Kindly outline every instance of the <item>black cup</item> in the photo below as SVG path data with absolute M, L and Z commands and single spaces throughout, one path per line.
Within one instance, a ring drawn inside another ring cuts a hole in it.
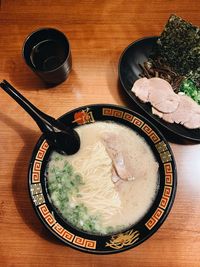
M 65 35 L 57 29 L 49 28 L 42 28 L 30 34 L 26 39 L 23 46 L 23 55 L 26 62 L 29 67 L 48 84 L 58 84 L 66 80 L 72 67 L 72 63 L 70 47 L 69 42 Z

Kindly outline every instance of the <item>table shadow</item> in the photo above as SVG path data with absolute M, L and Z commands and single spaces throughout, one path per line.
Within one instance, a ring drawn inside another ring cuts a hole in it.
M 55 238 L 52 233 L 49 232 L 39 220 L 32 206 L 31 200 L 29 195 L 28 184 L 28 168 L 31 155 L 34 145 L 35 145 L 34 140 L 36 142 L 39 136 L 39 132 L 33 131 L 27 127 L 24 126 L 14 120 L 8 116 L 0 112 L 0 120 L 15 131 L 19 133 L 20 137 L 24 140 L 24 146 L 18 155 L 14 168 L 12 180 L 12 190 L 15 203 L 18 212 L 24 222 L 28 227 L 42 238 L 46 239 L 46 240 L 56 244 L 63 245 L 60 241 Z M 17 173 L 17 179 L 15 178 Z
M 37 75 L 28 67 L 23 59 L 21 55 L 16 55 L 15 57 L 6 61 L 6 65 L 5 69 L 7 70 L 8 77 L 4 77 L 4 79 L 5 79 L 16 87 L 16 89 L 20 89 L 29 91 L 44 90 L 48 90 L 48 89 L 56 87 L 58 85 L 52 84 L 48 84 L 41 80 L 41 78 Z
M 9 82 L 15 86 L 20 90 L 20 89 L 32 91 L 35 90 L 44 89 L 45 87 L 44 83 L 43 83 L 37 75 L 32 71 L 31 71 L 25 63 L 21 55 L 15 55 L 10 59 L 6 60 L 5 67 L 8 76 L 3 78 L 5 79 Z
M 23 59 L 21 55 L 16 55 L 15 57 L 6 61 L 6 65 L 5 68 L 7 72 L 8 76 L 3 78 L 12 84 L 17 88 L 15 89 L 31 91 L 42 90 L 48 90 L 55 89 L 62 84 L 63 84 L 68 81 L 70 77 L 75 75 L 75 72 L 72 67 L 72 69 L 70 73 L 68 78 L 66 80 L 59 84 L 48 84 L 46 83 L 28 67 Z

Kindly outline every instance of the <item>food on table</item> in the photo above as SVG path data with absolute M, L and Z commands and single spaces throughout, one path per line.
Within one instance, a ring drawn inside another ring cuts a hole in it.
M 51 156 L 46 170 L 47 184 L 49 195 L 53 205 L 66 221 L 78 229 L 92 233 L 106 234 L 122 230 L 134 224 L 144 216 L 152 204 L 155 197 L 159 185 L 158 170 L 158 165 L 150 148 L 144 139 L 127 127 L 121 125 L 113 122 L 97 122 L 81 126 L 76 129 L 82 140 L 80 149 L 76 154 L 68 156 L 53 152 Z
M 199 104 L 200 106 L 200 28 L 192 25 L 192 24 L 175 15 L 171 15 L 163 31 L 157 40 L 157 44 L 154 48 L 148 60 L 143 65 L 139 64 L 143 72 L 139 75 L 143 78 L 136 81 L 131 89 L 140 100 L 145 103 L 150 102 L 152 106 L 152 113 L 157 116 L 170 123 L 177 123 L 181 124 L 187 128 L 192 129 L 200 128 Z
M 160 57 L 156 58 L 154 60 L 150 59 L 142 65 L 140 64 L 139 64 L 142 70 L 142 72 L 140 75 L 141 77 L 145 77 L 149 78 L 158 77 L 163 79 L 170 83 L 175 93 L 178 93 L 179 91 L 180 86 L 184 78 L 182 75 L 180 75 L 172 70 L 170 66 L 165 63 Z
M 178 95 L 180 99 L 180 102 L 178 107 L 175 112 L 171 113 L 163 114 L 163 119 L 171 123 L 179 123 L 183 125 L 187 128 L 191 129 L 200 128 L 200 106 L 194 101 L 189 97 L 186 95 Z
M 176 93 L 182 91 L 186 94 L 194 99 L 198 103 L 200 103 L 200 28 L 191 24 L 192 23 L 187 22 L 176 15 L 171 15 L 163 31 L 157 40 L 157 44 L 149 58 L 148 61 L 141 65 L 142 71 L 141 76 L 149 78 L 155 77 L 159 77 L 169 82 Z M 185 90 L 186 85 L 187 89 Z
M 140 98 L 140 91 L 144 90 L 148 96 L 145 102 L 150 102 L 153 107 L 152 109 L 152 113 L 157 116 L 170 123 L 176 123 L 181 124 L 187 128 L 192 129 L 200 128 L 200 106 L 191 98 L 183 93 L 175 94 L 170 84 L 166 81 L 160 78 L 152 78 L 148 79 L 145 77 L 139 79 L 135 82 L 131 91 L 135 92 L 135 88 L 136 86 L 137 96 L 142 102 L 144 98 Z
M 170 84 L 166 81 L 160 78 L 153 78 L 147 79 L 145 76 L 144 78 L 138 79 L 134 84 L 131 90 L 132 90 L 141 101 L 146 102 L 150 102 L 152 105 L 154 107 L 159 111 L 166 113 L 167 112 L 172 112 L 176 110 L 178 106 L 179 102 L 179 98 L 178 97 L 174 92 Z M 143 97 L 145 94 L 145 98 Z

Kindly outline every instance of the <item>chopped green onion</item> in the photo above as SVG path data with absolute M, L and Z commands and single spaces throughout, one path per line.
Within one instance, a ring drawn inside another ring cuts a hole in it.
M 187 79 L 183 81 L 180 87 L 180 91 L 185 93 L 186 95 L 190 97 L 196 102 L 199 104 L 200 104 L 200 91 L 193 81 L 191 79 Z

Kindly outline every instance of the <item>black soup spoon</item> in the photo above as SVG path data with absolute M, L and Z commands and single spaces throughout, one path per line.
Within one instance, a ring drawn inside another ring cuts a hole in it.
M 58 152 L 62 154 L 66 154 L 70 155 L 75 153 L 79 150 L 80 146 L 80 140 L 79 136 L 77 132 L 71 128 L 66 126 L 61 122 L 50 116 L 44 113 L 37 108 L 31 103 L 23 96 L 10 84 L 5 80 L 0 83 L 0 87 L 14 99 L 20 106 L 24 108 L 25 111 L 29 113 L 29 114 L 35 121 L 41 130 L 44 134 L 47 141 L 50 146 Z

